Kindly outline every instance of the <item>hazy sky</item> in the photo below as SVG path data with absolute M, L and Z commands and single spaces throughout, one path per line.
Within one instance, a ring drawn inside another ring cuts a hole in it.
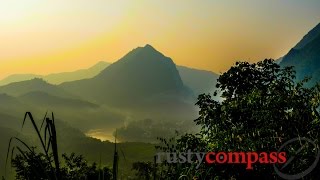
M 311 29 L 320 22 L 320 0 L 314 0 L 174 0 L 35 0 L 0 0 L 0 78 L 17 73 L 26 73 L 47 74 L 52 72 L 69 71 L 88 67 L 101 60 L 113 62 L 120 58 L 135 47 L 150 44 L 167 56 L 171 57 L 176 64 L 220 72 L 227 70 L 236 60 L 243 60 L 256 61 L 266 58 L 277 58 L 285 54 Z

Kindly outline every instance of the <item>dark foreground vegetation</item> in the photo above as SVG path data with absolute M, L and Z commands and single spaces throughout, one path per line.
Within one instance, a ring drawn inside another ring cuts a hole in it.
M 10 140 L 7 155 L 6 165 L 10 161 L 12 166 L 15 170 L 15 178 L 19 180 L 42 179 L 54 179 L 58 180 L 68 179 L 72 180 L 91 179 L 111 179 L 112 173 L 110 169 L 106 167 L 98 167 L 97 163 L 89 164 L 82 155 L 69 154 L 71 155 L 62 154 L 63 161 L 61 162 L 59 157 L 57 136 L 53 112 L 50 119 L 46 114 L 39 128 L 31 113 L 27 112 L 25 115 L 22 126 L 29 120 L 33 126 L 41 145 L 42 151 L 38 150 L 34 147 L 31 147 L 18 137 L 12 137 Z
M 313 162 L 318 163 L 311 173 L 303 175 L 302 179 L 320 179 L 320 164 L 315 161 L 319 150 L 318 145 L 315 147 L 303 141 L 303 137 L 312 140 L 315 144 L 319 144 L 320 118 L 318 111 L 320 99 L 320 85 L 309 88 L 305 85 L 309 80 L 308 78 L 298 83 L 295 79 L 295 72 L 293 67 L 281 67 L 272 60 L 267 60 L 252 64 L 245 62 L 239 62 L 219 77 L 217 85 L 218 91 L 214 92 L 213 96 L 220 96 L 224 99 L 218 102 L 209 94 L 200 95 L 196 104 L 200 109 L 199 116 L 195 121 L 197 125 L 202 127 L 198 134 L 187 134 L 167 140 L 161 139 L 162 144 L 157 147 L 159 151 L 183 153 L 188 151 L 195 152 L 248 152 L 252 151 L 261 152 L 275 152 L 279 150 L 287 152 L 288 159 L 295 155 L 295 159 L 284 168 L 279 167 L 284 174 L 294 175 L 303 172 L 309 168 Z M 281 179 L 272 165 L 255 164 L 252 170 L 246 170 L 246 166 L 237 164 L 219 165 L 210 165 L 203 163 L 197 170 L 196 163 L 170 164 L 164 162 L 158 167 L 151 164 L 140 163 L 139 174 L 146 179 L 152 177 L 151 169 L 155 168 L 156 173 L 156 179 L 250 179 Z M 281 149 L 282 144 L 296 137 L 295 143 L 291 143 Z M 300 153 L 296 154 L 299 149 Z

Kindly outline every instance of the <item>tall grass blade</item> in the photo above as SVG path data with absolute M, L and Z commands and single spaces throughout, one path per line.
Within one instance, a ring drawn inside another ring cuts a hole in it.
M 45 149 L 45 145 L 40 133 L 40 132 L 35 122 L 31 113 L 30 112 L 26 112 L 24 118 L 22 126 L 22 129 L 24 125 L 27 118 L 28 116 L 31 121 L 33 126 L 33 127 L 36 131 L 38 137 L 40 141 L 43 148 L 44 149 Z
M 60 171 L 59 158 L 58 151 L 57 136 L 54 122 L 55 122 L 54 118 L 54 114 L 52 112 L 52 120 L 50 120 L 48 124 L 50 128 L 48 129 L 51 130 L 52 136 L 50 136 L 52 141 L 51 140 L 52 146 L 51 144 L 53 156 L 58 178 L 60 177 Z
M 42 121 L 41 127 L 40 128 L 40 132 L 42 128 L 46 119 L 48 111 L 46 111 L 45 115 Z

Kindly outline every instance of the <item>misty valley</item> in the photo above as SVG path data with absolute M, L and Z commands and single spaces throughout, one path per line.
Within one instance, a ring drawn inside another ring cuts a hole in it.
M 4 167 L 7 148 L 10 137 L 16 136 L 35 146 L 39 145 L 31 123 L 25 122 L 25 128 L 21 128 L 24 112 L 32 112 L 36 122 L 40 124 L 46 112 L 55 114 L 58 144 L 60 152 L 81 154 L 91 162 L 101 162 L 105 165 L 112 166 L 115 135 L 124 157 L 120 157 L 120 173 L 124 176 L 132 175 L 131 168 L 133 161 L 152 161 L 155 151 L 154 144 L 159 143 L 157 137 L 173 137 L 177 133 L 196 132 L 197 128 L 193 121 L 197 116 L 197 108 L 194 106 L 197 94 L 209 92 L 215 89 L 215 83 L 218 75 L 212 72 L 194 69 L 181 66 L 176 66 L 170 58 L 166 57 L 151 46 L 147 45 L 143 47 L 138 47 L 130 52 L 118 61 L 112 64 L 102 61 L 90 68 L 72 72 L 51 74 L 45 76 L 24 74 L 13 75 L 1 81 L 0 94 L 0 138 L 1 142 L 0 167 Z M 0 168 L 0 173 L 4 174 L 4 168 Z
M 158 150 L 160 144 L 165 144 L 169 150 L 176 148 L 184 149 L 193 148 L 201 152 L 206 149 L 199 149 L 209 144 L 224 147 L 228 145 L 218 142 L 202 141 L 198 136 L 202 133 L 204 139 L 210 136 L 210 128 L 219 127 L 223 130 L 233 129 L 236 133 L 242 129 L 244 124 L 238 125 L 228 120 L 223 125 L 219 121 L 212 125 L 210 120 L 228 117 L 241 117 L 249 114 L 247 118 L 265 118 L 269 117 L 267 113 L 262 117 L 261 112 L 252 115 L 246 110 L 258 108 L 257 102 L 267 103 L 270 113 L 280 109 L 282 113 L 273 113 L 272 118 L 276 115 L 285 117 L 294 116 L 273 101 L 279 100 L 286 107 L 309 98 L 316 88 L 306 91 L 303 87 L 312 87 L 319 82 L 320 64 L 320 24 L 313 29 L 303 39 L 282 58 L 276 61 L 267 60 L 254 64 L 244 63 L 238 63 L 228 71 L 222 74 L 176 65 L 171 58 L 164 55 L 149 44 L 134 49 L 114 63 L 100 62 L 91 67 L 72 72 L 57 73 L 45 75 L 29 74 L 18 74 L 12 75 L 0 81 L 0 177 L 5 175 L 11 179 L 18 173 L 5 162 L 9 154 L 8 145 L 11 137 L 15 137 L 24 142 L 37 151 L 41 151 L 42 142 L 35 130 L 35 125 L 41 127 L 46 124 L 44 131 L 54 137 L 51 130 L 55 131 L 58 150 L 56 155 L 66 160 L 60 164 L 67 166 L 78 159 L 81 165 L 82 159 L 72 154 L 82 155 L 90 163 L 96 162 L 99 167 L 106 167 L 103 173 L 118 174 L 118 179 L 134 179 L 138 172 L 142 172 L 141 167 L 149 167 L 145 180 L 153 172 L 158 173 L 156 167 L 151 165 Z M 242 138 L 233 134 L 228 137 L 228 133 L 217 132 L 212 138 L 226 139 L 233 143 L 228 149 L 235 148 L 235 144 L 253 143 L 246 138 Z M 289 97 L 295 97 L 291 104 L 279 97 L 285 97 L 282 93 L 290 89 L 291 85 L 304 93 L 310 93 L 302 98 L 295 94 Z M 255 127 L 256 122 L 246 122 L 250 130 L 257 128 L 264 130 L 265 120 Z M 294 84 L 307 76 L 314 77 L 304 85 Z M 296 76 L 295 82 L 289 80 L 293 72 L 286 66 L 295 66 Z M 32 112 L 32 121 L 24 121 L 26 112 Z M 261 131 L 253 132 L 252 139 L 256 138 L 256 142 L 264 140 L 256 137 Z M 178 142 L 175 147 L 165 140 L 172 138 Z M 45 121 L 47 116 L 53 113 L 55 117 Z M 280 89 L 286 85 L 280 83 L 288 83 L 288 89 Z M 308 111 L 313 117 L 317 111 Z M 15 159 L 16 166 L 20 163 L 19 159 Z M 193 143 L 191 148 L 184 143 Z M 50 153 L 43 155 L 50 158 Z M 203 168 L 201 161 L 198 168 Z M 215 113 L 221 116 L 215 118 Z M 268 93 L 274 95 L 269 98 Z M 52 147 L 51 140 L 48 147 Z M 244 107 L 243 102 L 248 102 Z M 61 173 L 66 169 L 61 168 Z M 181 169 L 177 166 L 177 172 Z M 225 111 L 231 113 L 226 115 Z M 88 169 L 96 167 L 85 167 Z M 177 137 L 187 138 L 186 140 Z M 276 82 L 280 84 L 271 84 Z

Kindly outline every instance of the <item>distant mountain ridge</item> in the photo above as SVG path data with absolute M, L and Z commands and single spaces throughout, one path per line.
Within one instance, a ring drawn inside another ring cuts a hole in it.
M 196 95 L 198 95 L 204 93 L 213 93 L 213 92 L 216 88 L 215 86 L 219 77 L 219 75 L 210 71 L 200 70 L 192 68 L 181 66 L 177 66 L 178 71 L 185 86 L 189 87 L 194 93 Z
M 78 97 L 72 94 L 74 93 L 70 93 L 62 89 L 55 85 L 50 84 L 43 80 L 44 79 L 37 78 L 33 78 L 35 79 L 30 80 L 12 83 L 5 86 L 0 86 L 0 93 L 4 93 L 13 96 L 20 96 L 27 93 L 35 91 L 40 91 L 48 93 L 55 96 L 68 98 L 73 97 L 73 98 L 77 98 Z
M 35 78 L 42 79 L 47 82 L 51 84 L 59 84 L 67 82 L 92 78 L 97 75 L 110 65 L 110 63 L 103 61 L 101 61 L 93 66 L 87 69 L 83 69 L 70 72 L 54 73 L 49 74 L 44 76 L 40 75 L 32 74 L 14 74 L 7 77 L 1 80 L 0 81 L 0 86 L 7 85 L 11 83 L 24 81 L 31 80 Z M 208 93 L 212 92 L 215 88 L 216 79 L 217 79 L 219 75 L 210 71 L 202 70 L 183 66 L 175 65 L 185 86 L 189 87 L 193 91 L 196 96 L 202 93 Z M 153 46 L 148 45 L 151 47 Z
M 7 84 L 18 82 L 29 80 L 36 78 L 42 78 L 44 77 L 40 75 L 30 74 L 15 74 L 11 75 L 1 80 L 0 81 L 0 86 L 9 85 Z
M 103 61 L 101 61 L 99 62 L 93 66 L 87 69 L 84 69 L 71 72 L 57 73 L 50 74 L 44 77 L 44 79 L 50 83 L 55 84 L 60 84 L 64 82 L 66 82 L 78 80 L 91 78 L 97 75 L 103 70 L 110 65 L 110 63 Z
M 0 80 L 0 86 L 6 85 L 15 82 L 17 82 L 29 80 L 36 78 L 41 78 L 51 84 L 59 84 L 65 82 L 77 80 L 90 78 L 95 76 L 98 74 L 109 65 L 111 64 L 105 61 L 101 61 L 99 62 L 93 66 L 87 69 L 82 69 L 70 72 L 54 73 L 47 75 L 41 76 L 43 75 L 29 74 L 14 74 L 9 76 L 4 79 Z

